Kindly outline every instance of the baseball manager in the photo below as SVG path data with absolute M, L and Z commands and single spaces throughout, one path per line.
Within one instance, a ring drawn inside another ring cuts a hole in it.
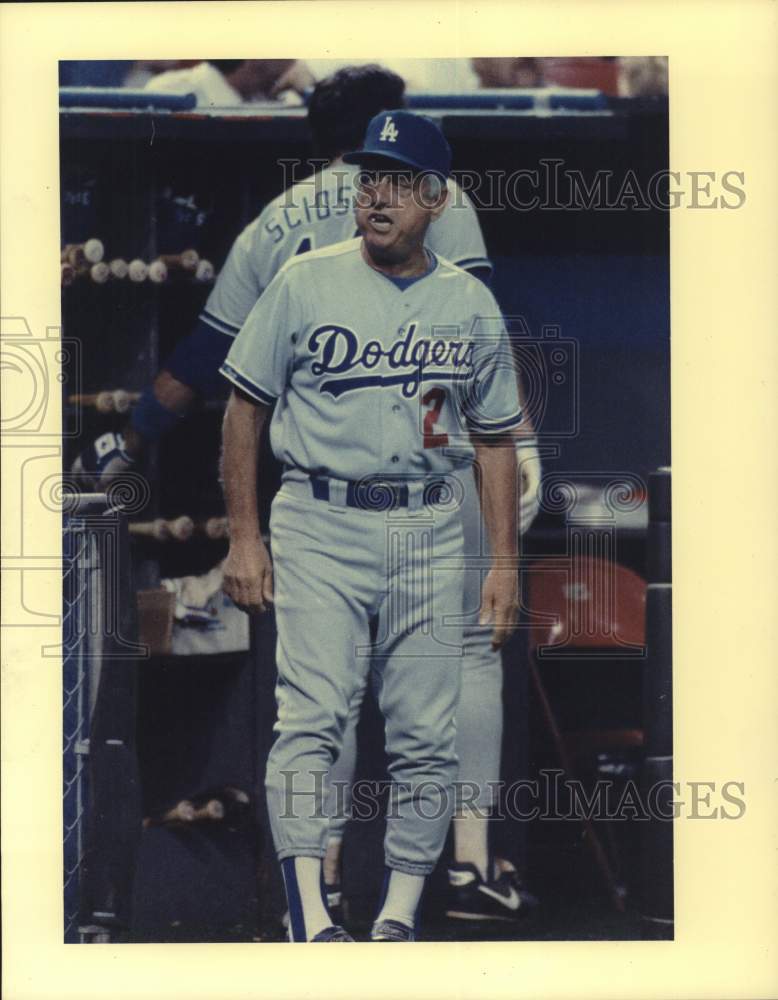
M 224 587 L 238 605 L 255 614 L 274 601 L 278 634 L 277 738 L 268 759 L 266 785 L 275 846 L 284 872 L 292 941 L 351 942 L 327 911 L 322 874 L 328 826 L 324 777 L 338 756 L 350 704 L 371 666 L 378 676 L 378 701 L 385 718 L 393 801 L 385 838 L 386 885 L 371 936 L 374 941 L 414 941 L 422 889 L 441 852 L 453 807 L 455 713 L 459 694 L 462 634 L 462 522 L 456 483 L 477 463 L 493 564 L 482 589 L 482 614 L 491 617 L 497 647 L 511 635 L 517 612 L 517 464 L 512 430 L 521 422 L 516 376 L 498 305 L 483 283 L 425 247 L 427 227 L 446 210 L 451 152 L 434 122 L 403 110 L 381 112 L 371 121 L 362 149 L 343 157 L 362 166 L 355 215 L 361 237 L 295 257 L 284 265 L 252 309 L 220 370 L 234 385 L 224 420 L 224 483 L 231 538 Z M 258 529 L 256 480 L 258 436 L 274 403 L 270 434 L 273 451 L 284 466 L 282 486 L 273 503 L 270 523 L 275 573 Z M 391 602 L 393 627 L 377 638 L 371 626 L 385 601 Z

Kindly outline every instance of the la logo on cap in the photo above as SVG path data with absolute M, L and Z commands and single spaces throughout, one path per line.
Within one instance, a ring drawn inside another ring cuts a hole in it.
M 379 136 L 379 141 L 384 141 L 395 142 L 398 136 L 398 130 L 394 124 L 391 115 L 386 118 Z

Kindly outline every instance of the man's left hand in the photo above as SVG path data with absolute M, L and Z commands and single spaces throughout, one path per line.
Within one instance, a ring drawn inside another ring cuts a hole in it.
M 516 569 L 491 569 L 483 584 L 479 625 L 493 624 L 494 628 L 491 641 L 492 649 L 500 649 L 508 640 L 515 630 L 520 606 L 519 598 L 518 575 Z

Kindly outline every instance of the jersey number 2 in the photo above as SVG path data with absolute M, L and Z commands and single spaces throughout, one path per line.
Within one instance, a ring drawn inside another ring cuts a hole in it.
M 427 449 L 447 445 L 449 440 L 447 433 L 435 433 L 435 426 L 440 416 L 441 411 L 447 395 L 442 388 L 435 388 L 426 393 L 421 402 L 429 408 L 425 414 L 423 428 L 423 447 Z

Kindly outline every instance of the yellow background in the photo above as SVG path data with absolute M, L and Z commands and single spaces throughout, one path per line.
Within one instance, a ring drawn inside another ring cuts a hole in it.
M 3 876 L 4 996 L 9 1000 L 44 997 L 89 998 L 408 997 L 772 998 L 778 995 L 778 881 L 776 592 L 776 431 L 778 427 L 777 234 L 778 4 L 771 2 L 526 2 L 522 3 L 338 2 L 310 3 L 4 4 L 0 10 L 0 143 L 2 162 L 2 314 L 26 317 L 35 335 L 59 323 L 58 238 L 57 60 L 264 56 L 668 55 L 670 60 L 671 168 L 677 170 L 745 171 L 746 204 L 736 211 L 676 209 L 672 214 L 672 296 L 676 777 L 681 781 L 745 781 L 746 814 L 740 821 L 679 820 L 676 825 L 676 942 L 421 944 L 398 955 L 361 945 L 355 950 L 290 951 L 285 945 L 138 945 L 62 946 L 60 661 L 40 658 L 41 644 L 57 641 L 57 629 L 6 628 L 3 638 Z M 59 519 L 33 496 L 21 496 L 15 465 L 4 448 L 4 553 L 12 553 L 19 529 L 34 525 L 36 552 L 50 556 L 59 552 Z M 59 608 L 60 576 L 53 571 L 35 574 L 34 607 Z M 4 588 L 6 619 L 17 593 Z

